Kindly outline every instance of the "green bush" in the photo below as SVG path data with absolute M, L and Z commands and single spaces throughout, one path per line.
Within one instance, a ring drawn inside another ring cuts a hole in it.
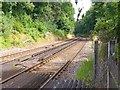
M 24 27 L 22 23 L 18 21 L 15 21 L 13 25 L 13 28 L 14 30 L 20 32 L 18 33 L 23 33 L 24 31 Z
M 55 34 L 53 36 L 61 38 L 59 39 L 64 39 L 68 33 L 72 32 L 73 28 L 72 26 L 74 25 L 73 23 L 74 18 L 72 17 L 74 13 L 73 10 L 72 5 L 71 3 L 67 3 L 65 4 L 67 5 L 63 6 L 68 8 L 65 10 L 61 8 L 63 8 L 61 5 L 64 3 L 50 3 L 48 4 L 47 2 L 43 3 L 39 2 L 40 3 L 24 2 L 22 3 L 18 2 L 6 3 L 8 2 L 3 2 L 2 5 L 2 12 L 2 16 L 0 16 L 0 19 L 2 19 L 0 22 L 0 27 L 2 27 L 1 31 L 0 32 L 0 40 L 2 35 L 2 41 L 0 41 L 0 48 L 7 48 L 11 46 L 22 46 L 35 42 L 39 42 L 40 38 L 44 38 L 46 39 L 45 35 L 48 30 L 51 34 Z M 60 22 L 60 26 L 59 24 Z M 69 11 L 66 11 L 67 10 Z M 58 28 L 59 27 L 61 28 Z

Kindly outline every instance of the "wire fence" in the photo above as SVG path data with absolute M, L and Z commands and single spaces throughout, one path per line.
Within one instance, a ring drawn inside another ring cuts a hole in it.
M 95 55 L 94 56 L 95 58 L 94 63 L 95 61 L 94 66 L 94 73 L 93 80 L 91 84 L 92 87 L 103 88 L 119 88 L 119 81 L 117 80 L 119 80 L 118 76 L 119 78 L 118 71 L 118 64 L 115 57 L 115 46 L 116 42 L 115 41 L 111 41 L 107 43 L 102 43 L 98 44 L 98 41 L 95 41 L 95 45 L 94 48 L 95 46 L 94 53 Z

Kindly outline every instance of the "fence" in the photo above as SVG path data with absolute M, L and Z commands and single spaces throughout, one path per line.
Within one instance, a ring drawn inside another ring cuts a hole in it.
M 115 47 L 116 41 L 111 41 L 107 43 L 104 43 L 98 44 L 98 41 L 95 41 L 94 48 L 94 76 L 93 81 L 94 87 L 101 88 L 116 88 L 120 87 L 118 85 L 118 64 L 115 58 Z

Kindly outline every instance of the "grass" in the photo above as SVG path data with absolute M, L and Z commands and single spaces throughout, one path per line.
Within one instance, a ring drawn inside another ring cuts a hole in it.
M 21 47 L 32 46 L 45 43 L 49 42 L 47 43 L 58 40 L 57 36 L 56 36 L 52 34 L 47 38 L 39 38 L 35 41 L 34 42 L 33 38 L 26 34 L 18 33 L 20 34 L 14 35 L 15 34 L 10 34 L 8 39 L 10 39 L 6 42 L 4 42 L 4 38 L 0 36 L 0 50 L 4 50 L 6 48 L 14 48 Z M 9 44 L 8 42 L 9 40 Z
M 76 77 L 75 75 L 76 79 L 85 81 L 86 83 L 90 83 L 92 81 L 93 73 L 93 58 L 89 58 L 91 59 L 89 61 L 85 61 L 83 62 L 81 67 L 80 67 L 76 73 Z

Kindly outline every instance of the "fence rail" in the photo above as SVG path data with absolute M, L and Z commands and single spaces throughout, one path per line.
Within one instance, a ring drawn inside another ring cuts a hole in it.
M 102 49 L 103 49 L 100 45 L 99 47 L 98 41 L 95 41 L 94 56 L 94 76 L 93 80 L 94 82 L 94 86 L 98 88 L 100 87 L 101 89 L 101 87 L 104 88 L 119 88 L 118 81 L 118 76 L 119 78 L 118 71 L 118 65 L 114 57 L 115 53 L 115 47 L 116 41 L 110 41 L 106 44 L 108 48 L 107 47 L 107 51 L 102 54 L 105 54 L 103 58 L 102 56 L 102 61 L 101 59 L 98 53 L 99 53 L 99 48 Z M 106 55 L 108 56 L 105 56 Z

